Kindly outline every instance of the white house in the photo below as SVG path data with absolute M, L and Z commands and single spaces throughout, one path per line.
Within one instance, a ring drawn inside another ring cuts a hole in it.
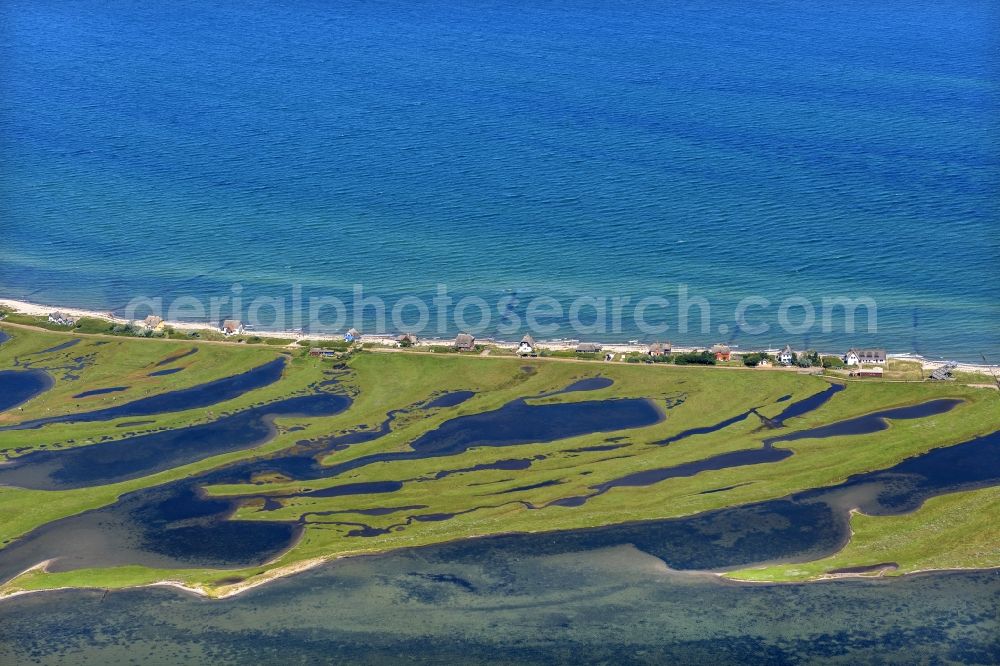
M 238 320 L 225 320 L 220 328 L 221 332 L 228 337 L 232 335 L 238 335 L 244 333 L 244 326 L 242 322 Z
M 885 365 L 886 361 L 886 353 L 884 349 L 866 349 L 850 348 L 844 357 L 844 361 L 847 366 L 864 365 Z
M 350 328 L 344 336 L 344 340 L 347 342 L 354 342 L 360 340 L 361 335 L 359 331 L 355 328 Z
M 777 359 L 780 364 L 786 366 L 790 366 L 793 362 L 794 354 L 790 346 L 786 345 L 777 355 Z
M 533 355 L 535 351 L 536 344 L 533 338 L 530 334 L 526 334 L 519 343 L 517 350 L 518 355 L 526 356 Z

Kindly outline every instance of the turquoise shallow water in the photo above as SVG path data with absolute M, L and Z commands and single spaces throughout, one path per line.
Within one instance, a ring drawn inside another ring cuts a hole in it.
M 517 296 L 509 311 L 521 315 L 533 296 L 548 294 L 565 304 L 582 295 L 675 297 L 678 283 L 711 301 L 711 323 L 682 333 L 669 309 L 662 338 L 692 344 L 728 340 L 743 346 L 883 344 L 892 349 L 978 361 L 980 353 L 1000 356 L 1000 310 L 994 286 L 1000 270 L 1000 86 L 996 5 L 985 1 L 797 3 L 776 0 L 753 7 L 734 2 L 569 3 L 341 2 L 102 3 L 11 0 L 0 9 L 0 295 L 41 302 L 118 309 L 134 296 L 227 296 L 238 281 L 247 301 L 257 295 L 286 296 L 297 282 L 307 296 L 332 294 L 350 302 L 354 283 L 391 301 L 403 295 L 431 296 L 440 282 L 454 295 Z M 780 331 L 776 304 L 788 297 L 871 297 L 878 305 L 877 332 L 847 333 L 837 315 L 830 330 Z M 734 309 L 740 298 L 757 295 L 773 302 L 751 316 L 772 329 L 757 336 L 735 330 Z M 580 334 L 557 316 L 555 336 L 609 339 L 652 338 L 627 320 L 621 329 Z

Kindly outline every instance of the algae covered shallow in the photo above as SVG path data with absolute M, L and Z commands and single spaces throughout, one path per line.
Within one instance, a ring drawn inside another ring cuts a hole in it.
M 109 664 L 141 662 L 187 664 L 391 663 L 530 664 L 577 663 L 789 664 L 798 663 L 995 663 L 998 659 L 996 605 L 1000 590 L 1000 573 L 979 572 L 801 585 L 736 585 L 710 577 L 671 573 L 656 560 L 629 546 L 581 550 L 558 554 L 511 552 L 491 541 L 476 541 L 339 561 L 224 600 L 208 602 L 172 589 L 62 591 L 9 599 L 0 604 L 0 663 Z
M 158 340 L 120 340 L 113 355 L 84 339 L 48 359 L 55 385 L 5 418 L 0 447 L 11 461 L 0 467 L 0 504 L 12 518 L 1 525 L 0 571 L 4 593 L 51 587 L 124 587 L 170 580 L 210 595 L 226 595 L 328 559 L 507 533 L 547 533 L 542 551 L 556 553 L 633 544 L 677 569 L 729 570 L 772 561 L 806 562 L 830 556 L 845 546 L 850 508 L 899 513 L 929 498 L 996 484 L 999 472 L 993 452 L 999 401 L 996 392 L 957 385 L 851 383 L 845 385 L 795 373 L 408 354 L 359 352 L 339 367 L 301 351 L 269 352 L 282 368 L 280 377 L 253 389 L 139 420 L 88 420 L 103 409 L 63 410 L 58 421 L 43 423 L 49 394 L 78 395 L 121 375 L 134 403 L 133 381 L 170 381 L 173 392 L 228 382 L 219 369 L 259 368 L 262 350 L 246 346 L 199 344 L 161 351 Z M 61 335 L 18 330 L 0 351 L 0 362 L 13 365 L 60 344 Z M 58 372 L 62 355 L 88 353 L 69 378 Z M 150 379 L 152 367 L 190 363 L 186 373 Z M 929 544 L 928 562 L 950 561 L 940 544 Z M 224 363 L 196 365 L 209 355 L 235 358 Z M 499 537 L 512 552 L 520 549 L 516 537 Z M 963 566 L 966 554 L 955 551 L 953 566 Z

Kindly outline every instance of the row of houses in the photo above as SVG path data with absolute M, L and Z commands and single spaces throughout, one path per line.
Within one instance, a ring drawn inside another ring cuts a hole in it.
M 872 349 L 850 348 L 843 358 L 846 366 L 884 366 L 887 359 L 885 349 Z M 452 345 L 458 351 L 473 351 L 476 347 L 476 337 L 469 333 L 458 333 Z M 538 348 L 536 341 L 530 334 L 526 334 L 517 345 L 516 354 L 523 356 L 534 356 Z M 672 354 L 672 343 L 658 341 L 649 345 L 646 353 L 653 358 Z M 733 354 L 732 347 L 722 343 L 716 343 L 708 351 L 719 361 L 731 361 Z M 245 330 L 243 323 L 238 320 L 225 320 L 219 330 L 227 336 L 242 334 Z M 795 353 L 789 345 L 785 345 L 775 356 L 776 362 L 788 367 L 794 363 Z M 577 353 L 599 353 L 604 349 L 600 343 L 582 342 L 574 348 Z M 410 332 L 395 337 L 395 342 L 401 346 L 416 346 L 419 338 Z M 163 324 L 162 319 L 151 315 L 144 320 L 143 325 L 152 330 L 159 330 Z M 345 342 L 357 342 L 361 340 L 361 333 L 355 328 L 351 328 L 344 335 Z M 53 313 L 50 317 L 50 321 L 58 321 L 52 317 L 64 316 L 60 313 Z
M 851 348 L 843 357 L 846 366 L 885 366 L 887 358 L 885 349 L 869 349 Z M 537 344 L 531 335 L 527 334 L 521 340 L 516 349 L 517 355 L 530 356 L 537 354 Z M 672 344 L 668 342 L 656 342 L 648 346 L 646 353 L 653 358 L 672 354 Z M 708 350 L 719 361 L 731 361 L 733 354 L 731 347 L 718 342 Z M 454 347 L 460 351 L 469 351 L 475 349 L 475 337 L 470 334 L 462 333 L 455 338 Z M 790 345 L 785 345 L 775 356 L 776 362 L 787 367 L 794 363 L 796 356 Z M 576 346 L 575 351 L 582 354 L 600 353 L 603 349 L 600 343 L 582 342 Z

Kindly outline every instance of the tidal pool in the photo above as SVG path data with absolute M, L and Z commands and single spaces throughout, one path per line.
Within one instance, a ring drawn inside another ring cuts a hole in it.
M 885 470 L 860 474 L 837 486 L 803 492 L 785 498 L 718 510 L 688 517 L 540 534 L 487 537 L 479 541 L 495 541 L 503 551 L 518 555 L 555 554 L 630 544 L 678 569 L 698 570 L 731 569 L 765 562 L 814 560 L 839 550 L 849 536 L 848 511 L 856 506 L 868 514 L 890 514 L 911 510 L 933 495 L 1000 484 L 1000 431 L 953 446 L 935 449 Z M 227 473 L 245 474 L 268 461 L 250 461 L 193 478 L 125 495 L 113 505 L 47 524 L 0 550 L 0 582 L 43 560 L 56 558 L 50 568 L 59 570 L 132 563 L 163 567 L 239 567 L 264 562 L 293 544 L 303 526 L 281 522 L 228 520 L 239 500 L 199 497 L 199 486 L 226 482 Z M 403 517 L 396 526 L 423 520 L 448 520 L 451 514 L 411 515 Z M 352 521 L 357 538 L 373 537 L 386 531 Z M 391 507 L 392 487 L 385 485 L 386 505 Z M 521 502 L 530 509 L 545 510 Z
M 531 405 L 521 397 L 496 410 L 454 418 L 446 421 L 436 429 L 424 434 L 411 444 L 411 450 L 373 454 L 330 466 L 319 465 L 316 459 L 320 454 L 343 449 L 354 444 L 372 441 L 388 434 L 396 415 L 409 411 L 405 409 L 391 411 L 379 427 L 340 434 L 310 442 L 300 442 L 316 452 L 309 456 L 276 457 L 260 463 L 268 465 L 267 469 L 300 480 L 327 478 L 374 463 L 456 455 L 472 446 L 507 446 L 530 442 L 546 442 L 593 432 L 603 432 L 651 425 L 663 419 L 663 413 L 653 402 L 645 399 L 624 399 Z M 599 386 L 576 383 L 574 390 L 590 390 L 608 385 L 602 381 Z M 245 481 L 248 477 L 229 476 L 229 482 Z M 444 470 L 445 475 L 459 471 L 472 470 Z
M 314 395 L 295 397 L 247 409 L 206 423 L 72 448 L 31 452 L 0 465 L 0 484 L 42 490 L 60 490 L 101 485 L 132 479 L 197 461 L 218 454 L 259 445 L 273 438 L 276 433 L 272 420 L 280 416 L 329 416 L 342 412 L 352 401 L 344 395 L 322 393 Z
M 198 347 L 193 347 L 185 351 L 167 357 L 157 362 L 153 367 L 161 367 L 172 363 L 192 355 L 199 351 Z
M 292 544 L 302 526 L 286 523 L 228 520 L 240 500 L 224 498 L 201 499 L 197 489 L 202 486 L 245 480 L 262 471 L 293 472 L 308 478 L 330 477 L 375 461 L 445 456 L 466 450 L 491 423 L 499 423 L 500 414 L 515 421 L 488 441 L 493 446 L 548 439 L 652 424 L 664 418 L 661 411 L 653 402 L 639 398 L 529 405 L 520 398 L 492 412 L 451 419 L 423 437 L 423 450 L 373 455 L 331 467 L 318 466 L 314 456 L 297 455 L 237 463 L 199 476 L 127 494 L 111 506 L 51 523 L 0 550 L 0 581 L 24 569 L 47 552 L 58 558 L 51 568 L 59 570 L 130 562 L 155 566 L 241 566 L 263 562 Z M 174 450 L 190 455 L 186 445 L 194 428 L 217 428 L 219 421 L 189 428 L 180 440 L 175 438 L 183 431 L 168 431 L 140 436 L 154 438 L 137 447 L 117 441 L 54 452 L 36 452 L 15 460 L 9 469 L 0 468 L 1 482 L 29 487 L 79 487 L 114 479 L 131 478 L 158 468 Z M 388 431 L 392 413 L 378 429 L 348 433 L 311 443 L 317 452 L 375 438 Z M 160 443 L 157 455 L 141 453 L 154 448 L 149 441 Z M 217 435 L 206 435 L 206 441 L 221 441 Z M 95 456 L 105 446 L 106 460 Z M 471 425 L 468 430 L 455 426 L 455 422 Z M 67 534 L 86 536 L 67 540 Z
M 656 442 L 657 445 L 666 446 L 693 436 L 713 433 L 742 421 L 755 413 L 768 427 L 777 428 L 784 427 L 784 421 L 790 418 L 804 415 L 819 408 L 825 404 L 836 394 L 845 389 L 845 385 L 832 383 L 825 389 L 789 405 L 776 417 L 770 419 L 759 414 L 756 407 L 708 426 L 702 426 L 691 428 Z M 784 394 L 775 401 L 779 403 L 788 401 L 793 396 Z
M 0 370 L 0 412 L 16 407 L 50 389 L 54 384 L 54 380 L 47 372 L 37 369 L 27 370 Z
M 912 511 L 927 499 L 936 495 L 1000 484 L 1000 435 L 999 431 L 957 445 L 934 449 L 924 454 L 907 459 L 888 469 L 859 474 L 836 486 L 805 491 L 779 499 L 717 510 L 682 518 L 632 523 L 554 533 L 530 546 L 552 552 L 562 552 L 580 548 L 629 544 L 660 558 L 674 569 L 722 570 L 775 561 L 807 561 L 824 557 L 839 550 L 849 537 L 849 511 L 854 508 L 873 515 L 889 515 Z M 520 549 L 523 543 L 518 536 L 492 538 L 508 540 L 507 548 Z
M 463 403 L 475 395 L 474 391 L 456 391 L 444 394 L 433 399 L 423 406 L 424 409 L 428 409 L 449 407 L 453 407 Z
M 817 409 L 821 407 L 831 400 L 834 396 L 846 388 L 846 384 L 832 383 L 826 389 L 801 400 L 794 402 L 787 407 L 771 421 L 775 423 L 779 426 L 783 426 L 785 421 L 792 418 L 801 416 Z M 785 400 L 779 399 L 778 402 L 782 402 Z
M 433 455 L 451 455 L 463 452 L 472 446 L 506 446 L 534 442 L 548 442 L 586 434 L 644 427 L 658 423 L 664 419 L 662 411 L 651 401 L 644 399 L 618 398 L 614 399 L 561 403 L 529 404 L 522 399 L 515 400 L 496 410 L 463 416 L 446 421 L 437 428 L 417 438 L 411 445 L 412 449 L 426 457 Z
M 154 377 L 165 376 L 181 372 L 185 368 L 169 368 L 171 369 L 166 369 L 149 373 L 148 377 Z
M 82 339 L 77 338 L 62 343 L 47 349 L 36 352 L 30 355 L 39 355 L 49 353 L 55 353 L 73 347 L 82 341 Z
M 898 419 L 913 419 L 942 414 L 952 410 L 965 401 L 958 399 L 936 399 L 913 405 L 883 410 L 876 412 L 822 426 L 775 437 L 768 440 L 769 443 L 785 442 L 811 438 L 824 438 L 838 436 L 850 436 L 874 433 L 887 429 L 889 425 L 887 420 Z
M 116 387 L 111 387 L 91 390 L 82 392 L 71 397 L 75 398 L 83 398 L 92 396 L 125 391 L 130 387 L 124 386 L 118 386 Z
M 1 428 L 0 430 L 14 430 L 38 428 L 51 423 L 93 422 L 132 416 L 145 416 L 205 407 L 238 397 L 250 391 L 269 385 L 280 379 L 285 363 L 285 357 L 279 357 L 271 361 L 241 374 L 223 378 L 188 388 L 143 398 L 112 407 L 93 411 L 40 418 Z
M 550 504 L 558 506 L 580 506 L 591 498 L 604 493 L 615 487 L 646 486 L 672 478 L 689 477 L 702 472 L 740 466 L 775 463 L 794 455 L 792 450 L 774 447 L 774 443 L 809 438 L 866 434 L 889 428 L 886 419 L 907 419 L 922 418 L 947 412 L 964 401 L 956 399 L 937 399 L 909 406 L 884 410 L 823 426 L 764 440 L 762 448 L 732 451 L 707 458 L 667 467 L 644 470 L 593 486 L 594 493 L 555 500 Z M 673 438 L 656 443 L 662 445 L 691 435 L 713 432 L 739 421 L 756 412 L 755 408 L 709 427 L 686 430 Z M 820 401 L 813 396 L 793 405 L 797 415 L 805 414 L 800 405 L 804 403 L 811 404 L 813 410 L 828 400 L 830 394 Z M 780 421 L 760 418 L 772 426 Z

